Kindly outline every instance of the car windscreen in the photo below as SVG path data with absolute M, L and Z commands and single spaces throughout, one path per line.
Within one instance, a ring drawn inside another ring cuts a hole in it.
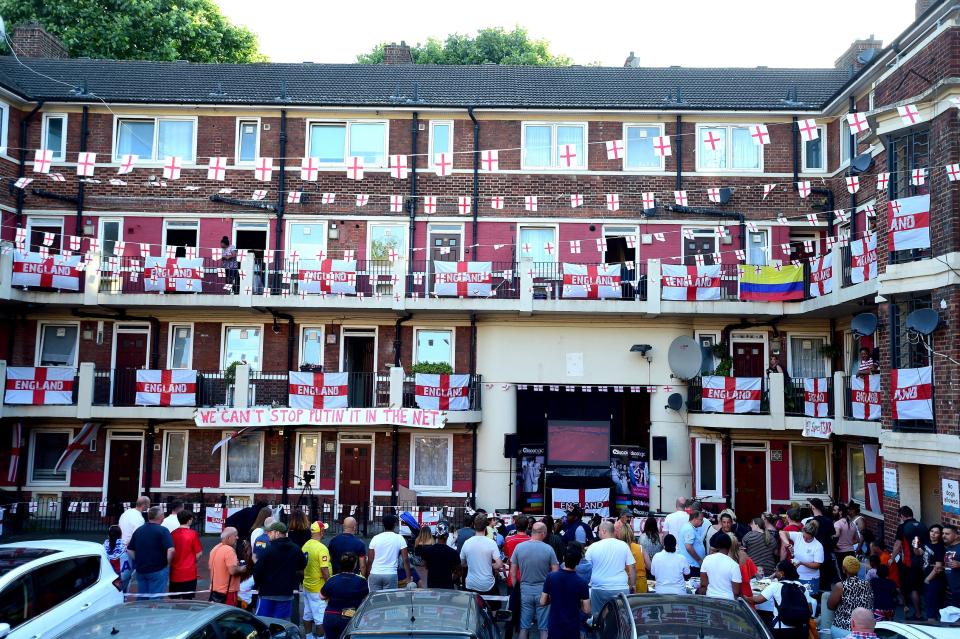
M 709 598 L 688 596 L 689 602 L 645 604 L 641 601 L 631 600 L 631 611 L 636 627 L 638 639 L 738 639 L 754 639 L 768 636 L 767 631 L 750 613 L 731 602 L 721 601 L 712 602 Z
M 0 548 L 0 577 L 36 559 L 60 552 L 53 549 L 31 548 L 7 547 L 9 548 Z
M 462 606 L 417 604 L 417 605 L 371 607 L 358 616 L 354 623 L 353 630 L 360 632 L 394 632 L 407 633 L 412 631 L 417 633 L 430 632 L 459 632 L 472 627 L 475 622 L 469 608 Z M 409 633 L 399 635 L 409 637 Z

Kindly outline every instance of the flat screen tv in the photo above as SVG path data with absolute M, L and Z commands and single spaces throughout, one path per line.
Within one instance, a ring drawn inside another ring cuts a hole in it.
M 609 421 L 549 420 L 547 426 L 547 445 L 546 449 L 548 466 L 568 466 L 609 467 L 610 425 Z

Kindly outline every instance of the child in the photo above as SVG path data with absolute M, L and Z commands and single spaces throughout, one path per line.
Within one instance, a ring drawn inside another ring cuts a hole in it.
M 888 566 L 889 570 L 889 577 L 896 585 L 898 589 L 900 585 L 899 575 L 896 564 L 891 562 L 891 554 L 886 548 L 884 541 L 881 539 L 875 539 L 870 545 L 870 554 L 879 556 L 880 564 Z
M 884 564 L 880 564 L 876 569 L 876 577 L 870 580 L 870 584 L 873 592 L 874 604 L 874 616 L 877 621 L 888 621 L 893 620 L 899 597 L 896 584 L 889 577 L 889 567 Z
M 877 577 L 878 568 L 881 566 L 880 555 L 870 555 L 868 560 L 869 562 L 869 570 L 867 570 L 865 579 L 869 582 Z

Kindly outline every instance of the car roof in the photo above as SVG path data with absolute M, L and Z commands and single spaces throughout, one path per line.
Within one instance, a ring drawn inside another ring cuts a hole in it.
M 396 632 L 408 633 L 414 631 L 425 633 L 463 632 L 474 630 L 477 624 L 478 608 L 476 594 L 462 591 L 420 589 L 381 591 L 370 595 L 348 629 L 350 636 Z
M 749 634 L 761 622 L 742 599 L 731 600 L 708 597 L 691 597 L 687 595 L 659 594 L 636 594 L 626 598 L 635 617 L 638 609 L 652 609 L 659 608 L 659 612 L 651 614 L 643 613 L 643 624 L 656 624 L 690 626 L 704 625 L 714 627 L 722 623 L 726 631 Z
M 105 554 L 102 545 L 91 542 L 72 540 L 49 539 L 43 540 L 24 541 L 0 545 L 0 583 L 6 583 L 17 578 L 31 570 L 31 566 L 36 566 L 60 559 L 68 559 L 74 557 L 97 555 L 105 559 Z
M 187 636 L 198 628 L 211 621 L 223 613 L 237 608 L 215 603 L 198 601 L 181 601 L 154 600 L 124 603 L 99 612 L 59 636 L 64 638 L 77 639 L 113 638 L 118 637 L 149 637 L 153 639 L 176 639 Z
M 885 629 L 897 632 L 900 634 L 909 636 L 928 637 L 936 639 L 960 637 L 960 626 L 952 626 L 934 622 L 920 621 L 916 621 L 908 623 L 885 621 L 881 621 L 876 624 L 876 629 Z
M 72 553 L 93 553 L 98 554 L 103 547 L 101 544 L 94 542 L 65 539 L 44 539 L 42 540 L 32 540 L 9 543 L 0 545 L 0 550 L 8 548 L 46 549 L 59 552 Z

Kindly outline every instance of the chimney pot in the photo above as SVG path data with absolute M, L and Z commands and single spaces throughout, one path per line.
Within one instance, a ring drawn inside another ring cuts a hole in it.
M 383 63 L 389 65 L 413 64 L 411 48 L 402 39 L 400 44 L 393 43 L 389 44 L 384 47 L 384 58 Z

